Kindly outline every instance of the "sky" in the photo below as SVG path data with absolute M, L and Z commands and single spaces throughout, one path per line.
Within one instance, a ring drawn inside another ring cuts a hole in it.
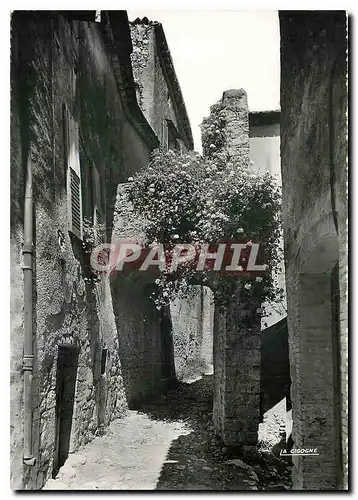
M 192 129 L 196 151 L 201 151 L 201 136 L 199 127 L 204 117 L 209 115 L 210 106 L 221 98 L 224 90 L 231 89 L 244 88 L 248 95 L 249 111 L 258 111 L 279 109 L 280 77 L 280 55 L 278 11 L 264 11 L 214 10 L 186 11 L 128 10 L 129 21 L 144 16 L 162 23 L 183 95 Z

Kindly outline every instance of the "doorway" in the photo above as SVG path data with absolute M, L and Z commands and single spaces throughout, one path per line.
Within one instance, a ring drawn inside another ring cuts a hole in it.
M 56 415 L 55 426 L 56 426 L 53 470 L 52 477 L 55 478 L 59 470 L 65 462 L 69 453 L 70 441 L 74 403 L 77 372 L 78 364 L 79 348 L 68 346 L 58 346 L 58 352 L 56 386 Z

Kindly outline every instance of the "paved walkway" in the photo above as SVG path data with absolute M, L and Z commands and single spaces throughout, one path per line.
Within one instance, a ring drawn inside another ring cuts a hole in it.
M 105 436 L 98 437 L 77 453 L 70 455 L 56 478 L 48 481 L 44 489 L 61 490 L 151 490 L 155 489 L 168 490 L 244 490 L 257 489 L 255 481 L 249 471 L 226 463 L 228 458 L 223 456 L 221 448 L 213 436 L 212 429 L 212 377 L 205 378 L 191 384 L 182 384 L 178 388 L 142 407 L 141 412 L 129 411 L 126 417 L 112 422 Z
M 115 490 L 132 489 L 146 489 L 151 490 L 155 488 L 172 441 L 180 436 L 189 432 L 182 423 L 174 423 L 151 420 L 147 415 L 133 411 L 129 411 L 127 416 L 122 419 L 112 422 L 105 436 L 96 438 L 78 453 L 70 455 L 65 464 L 60 470 L 56 479 L 50 479 L 44 489 L 111 489 Z

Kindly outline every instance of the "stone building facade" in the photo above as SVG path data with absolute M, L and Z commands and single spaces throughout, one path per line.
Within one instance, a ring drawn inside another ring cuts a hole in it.
M 113 285 L 108 277 L 97 277 L 90 271 L 89 256 L 91 249 L 101 241 L 111 241 L 115 219 L 118 188 L 130 175 L 149 162 L 151 151 L 159 145 L 159 139 L 138 106 L 130 58 L 132 46 L 127 15 L 121 11 L 101 11 L 101 22 L 95 22 L 95 11 L 18 11 L 12 14 L 11 77 L 11 481 L 13 489 L 40 489 L 51 475 L 55 474 L 68 455 L 90 440 L 124 412 L 132 399 L 142 398 L 144 386 L 156 391 L 161 390 L 163 359 L 164 343 L 162 326 L 165 321 L 155 315 L 142 295 L 142 307 L 131 300 L 131 288 L 126 296 L 113 294 Z M 147 359 L 137 357 L 143 350 L 142 329 L 133 327 L 138 308 L 149 318 L 145 332 Z M 127 330 L 122 330 L 117 304 L 126 317 Z M 132 356 L 139 358 L 136 366 L 128 366 L 127 360 Z M 131 341 L 125 341 L 132 326 Z
M 134 48 L 131 56 L 138 102 L 144 114 L 159 138 L 162 149 L 184 153 L 194 149 L 193 140 L 188 116 L 163 29 L 160 23 L 144 19 L 137 19 L 131 23 L 131 34 Z M 203 374 L 212 372 L 212 335 L 213 309 L 209 307 L 212 302 L 212 294 L 210 288 L 193 285 L 190 295 L 187 299 L 178 299 L 170 305 L 170 313 L 172 328 L 176 374 L 179 380 L 193 379 Z
M 160 22 L 150 21 L 146 18 L 140 19 L 131 22 L 131 35 L 133 43 L 133 52 L 131 56 L 133 71 L 137 94 L 138 102 L 146 118 L 160 140 L 161 146 L 164 150 L 172 149 L 178 151 L 193 150 L 194 146 L 190 124 L 181 90 L 175 71 L 163 28 Z
M 326 490 L 348 488 L 348 351 L 347 312 L 348 307 L 347 272 L 347 217 L 348 213 L 347 174 L 347 22 L 346 12 L 280 12 L 281 48 L 281 161 L 283 189 L 283 204 L 289 343 L 292 388 L 291 395 L 293 410 L 293 440 L 296 448 L 317 448 L 319 455 L 310 457 L 293 456 L 293 489 Z

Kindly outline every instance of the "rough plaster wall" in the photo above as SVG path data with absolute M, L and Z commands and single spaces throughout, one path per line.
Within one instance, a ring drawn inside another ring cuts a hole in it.
M 176 128 L 178 129 L 178 121 L 172 103 L 174 97 L 171 93 L 163 71 L 158 50 L 158 46 L 154 37 L 155 46 L 154 57 L 155 63 L 154 100 L 154 120 L 153 127 L 158 136 L 160 137 L 161 123 L 162 118 L 169 119 L 173 122 Z
M 134 79 L 136 83 L 137 95 L 137 100 L 146 118 L 154 129 L 154 99 L 155 77 L 155 67 L 154 52 L 155 48 L 154 41 L 154 31 L 153 26 L 141 24 L 132 25 L 130 26 L 133 51 L 131 55 L 131 59 Z
M 344 12 L 324 13 L 288 13 L 280 13 L 281 39 L 281 145 L 286 271 L 290 359 L 292 384 L 291 393 L 293 408 L 293 438 L 296 445 L 314 446 L 319 448 L 320 456 L 308 462 L 303 457 L 294 457 L 293 484 L 295 489 L 336 489 L 342 483 L 342 467 L 340 456 L 339 429 L 345 448 L 347 409 L 343 401 L 347 399 L 347 388 L 343 382 L 347 374 L 347 364 L 338 362 L 339 355 L 346 360 L 347 353 L 346 306 L 346 248 L 344 244 L 346 232 L 345 223 L 347 202 L 345 194 L 347 150 L 344 119 L 346 107 L 345 81 L 346 21 Z M 340 325 L 341 347 L 335 350 L 332 340 L 337 341 L 338 336 L 333 324 L 331 271 L 339 258 L 340 268 Z M 345 468 L 343 483 L 347 487 L 347 455 L 342 457 Z M 341 404 L 341 423 L 334 409 Z M 339 374 L 341 379 L 341 390 L 338 383 Z M 335 363 L 340 373 L 335 373 Z M 335 209 L 339 215 L 335 221 Z M 342 188 L 337 190 L 337 181 Z
M 18 16 L 12 32 L 21 37 L 21 54 L 17 67 L 22 69 L 14 74 L 14 90 L 21 80 L 26 86 L 12 96 L 11 170 L 13 179 L 11 248 L 12 262 L 12 369 L 11 404 L 14 426 L 12 435 L 13 449 L 12 464 L 13 488 L 40 488 L 51 474 L 55 436 L 56 370 L 58 345 L 73 345 L 80 348 L 70 448 L 73 451 L 93 438 L 98 427 L 104 425 L 120 415 L 127 406 L 119 356 L 117 332 L 108 279 L 93 285 L 83 279 L 82 255 L 81 246 L 70 240 L 67 225 L 67 204 L 63 142 L 62 104 L 66 103 L 79 122 L 81 165 L 91 168 L 88 157 L 101 169 L 105 181 L 104 192 L 110 195 L 112 179 L 118 177 L 116 171 L 123 163 L 121 152 L 122 124 L 123 118 L 115 80 L 96 26 L 92 23 L 66 21 L 61 15 L 51 21 L 43 14 L 25 13 Z M 22 431 L 20 411 L 22 407 L 22 347 L 23 343 L 22 294 L 22 273 L 20 266 L 23 185 L 22 175 L 24 159 L 20 155 L 20 145 L 26 145 L 27 121 L 23 118 L 20 138 L 18 109 L 20 98 L 26 108 L 31 125 L 35 215 L 35 246 L 36 250 L 34 280 L 35 317 L 34 328 L 36 338 L 33 401 L 33 445 L 37 463 L 32 469 L 22 470 Z M 83 171 L 84 209 L 91 216 L 88 194 L 89 181 Z M 108 347 L 109 355 L 105 375 L 100 375 L 101 347 Z M 59 230 L 65 239 L 59 244 Z
M 212 368 L 213 334 L 213 299 L 211 290 L 207 287 L 193 286 L 187 299 L 178 299 L 171 303 L 170 309 L 173 327 L 173 336 L 175 365 L 177 378 L 184 381 L 196 379 L 205 373 L 210 373 Z
M 155 276 L 150 273 L 133 271 L 125 272 L 117 271 L 111 275 L 111 291 L 117 327 L 120 358 L 122 362 L 125 388 L 128 402 L 131 408 L 135 408 L 146 398 L 161 391 L 165 386 L 164 363 L 172 363 L 172 359 L 166 359 L 163 335 L 172 345 L 171 331 L 163 327 L 161 314 L 157 311 L 151 295 L 155 290 Z M 118 184 L 117 192 L 112 242 L 119 242 L 123 240 L 139 243 L 145 243 L 145 235 L 143 231 L 143 225 L 144 221 L 133 212 L 133 207 L 128 197 L 125 185 Z M 171 366 L 171 378 L 174 378 L 174 366 Z
M 17 33 L 13 33 L 11 48 L 11 121 L 10 125 L 11 139 L 10 159 L 11 163 L 11 213 L 10 256 L 10 326 L 11 330 L 10 345 L 10 383 L 11 387 L 10 394 L 10 464 L 11 469 L 10 474 L 11 483 L 13 488 L 22 488 L 22 453 L 23 449 L 22 426 L 22 407 L 23 395 L 22 372 L 23 337 L 23 274 L 21 268 L 21 244 L 23 240 L 23 222 L 22 218 L 23 204 L 22 196 L 24 185 L 22 166 L 21 135 L 20 124 L 20 104 L 18 98 L 20 90 L 16 78 L 17 73 L 19 69 L 17 47 L 18 43 Z
M 120 357 L 122 361 L 125 390 L 130 408 L 135 408 L 150 395 L 157 393 L 162 389 L 162 353 L 160 319 L 159 315 L 150 296 L 150 287 L 143 286 L 141 281 L 135 281 L 132 277 L 124 278 L 118 275 L 112 287 L 113 300 L 117 326 Z
M 169 99 L 170 92 L 162 69 L 158 52 L 155 34 L 155 29 L 153 25 L 139 24 L 131 24 L 131 35 L 133 46 L 133 53 L 131 56 L 134 77 L 138 87 L 139 103 L 145 116 L 161 141 L 163 140 L 162 133 L 162 120 L 166 118 L 172 120 L 175 126 L 178 128 L 177 118 Z
M 348 378 L 349 374 L 348 359 L 348 154 L 347 131 L 347 115 L 348 111 L 347 94 L 347 59 L 346 48 L 343 44 L 334 72 L 335 78 L 340 82 L 332 87 L 332 94 L 334 123 L 333 128 L 335 138 L 333 156 L 336 177 L 335 182 L 335 193 L 338 224 L 339 246 L 339 270 L 340 314 L 340 362 L 341 428 L 343 475 L 343 485 L 348 488 Z M 341 111 L 335 114 L 336 109 Z

